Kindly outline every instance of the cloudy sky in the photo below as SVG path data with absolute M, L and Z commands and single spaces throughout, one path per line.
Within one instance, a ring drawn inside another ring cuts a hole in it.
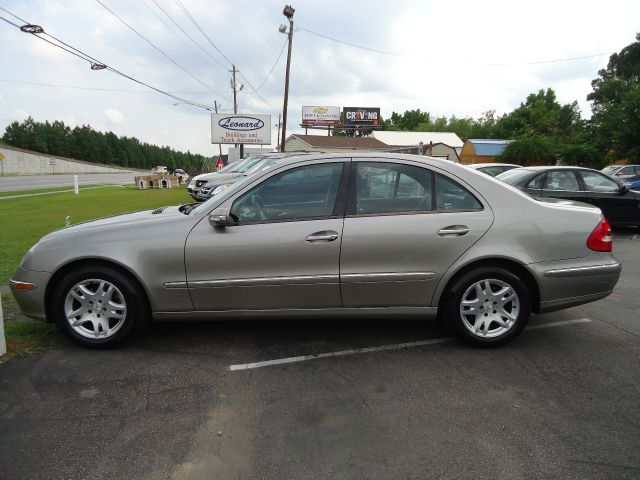
M 640 3 L 634 0 L 588 1 L 402 1 L 303 1 L 293 3 L 295 10 L 287 133 L 300 132 L 302 105 L 380 107 L 383 118 L 416 107 L 437 116 L 477 117 L 484 111 L 508 112 L 519 105 L 529 93 L 553 87 L 561 104 L 577 100 L 585 117 L 591 110 L 586 98 L 598 70 L 606 65 L 609 55 L 634 41 L 640 15 Z M 229 61 L 234 62 L 240 73 L 237 82 L 245 86 L 238 94 L 238 107 L 242 113 L 272 114 L 274 147 L 278 114 L 282 111 L 286 57 L 286 36 L 278 32 L 278 26 L 286 21 L 281 0 L 0 0 L 0 6 L 23 20 L 43 27 L 45 32 L 122 73 L 169 93 L 212 107 L 215 100 L 226 113 L 233 109 Z M 210 142 L 210 119 L 208 110 L 183 104 L 106 70 L 93 71 L 86 62 L 0 20 L 0 133 L 12 121 L 21 121 L 29 115 L 39 121 L 59 119 L 70 125 L 89 124 L 96 129 L 139 138 L 147 142 L 208 155 L 218 151 Z M 0 9 L 0 16 L 22 26 L 22 22 Z M 105 6 L 137 31 L 133 32 Z

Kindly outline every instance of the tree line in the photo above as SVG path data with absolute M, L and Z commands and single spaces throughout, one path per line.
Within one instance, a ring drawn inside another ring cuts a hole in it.
M 501 156 L 500 161 L 524 165 L 561 163 L 599 168 L 607 163 L 625 159 L 632 163 L 640 163 L 640 34 L 636 34 L 636 41 L 610 57 L 607 67 L 598 71 L 598 78 L 592 81 L 592 91 L 586 98 L 592 102 L 592 117 L 587 120 L 582 118 L 577 101 L 563 105 L 558 102 L 554 91 L 549 89 L 531 93 L 515 110 L 498 117 L 495 111 L 484 112 L 479 118 L 434 117 L 428 112 L 419 109 L 406 111 L 402 114 L 393 112 L 390 118 L 381 120 L 381 130 L 454 132 L 462 139 L 505 139 L 512 140 Z M 370 128 L 356 130 L 336 130 L 335 135 L 365 136 L 371 133 Z
M 199 171 L 206 159 L 203 155 L 177 151 L 167 146 L 161 147 L 142 142 L 135 137 L 118 136 L 112 132 L 105 133 L 94 130 L 88 125 L 72 128 L 59 121 L 36 122 L 33 118 L 29 117 L 22 122 L 15 121 L 6 127 L 2 140 L 7 145 L 52 155 L 72 158 L 89 162 L 140 169 L 150 169 L 157 165 L 165 165 L 171 170 L 181 168 L 189 172 Z

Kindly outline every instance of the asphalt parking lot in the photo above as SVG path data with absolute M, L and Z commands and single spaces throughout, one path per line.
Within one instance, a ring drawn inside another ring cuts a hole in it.
M 115 351 L 91 352 L 66 343 L 37 357 L 11 360 L 0 367 L 0 479 L 362 479 L 488 478 L 521 479 L 640 479 L 640 230 L 629 229 L 616 232 L 613 251 L 623 263 L 623 275 L 613 295 L 598 302 L 559 312 L 532 317 L 528 329 L 517 340 L 496 350 L 468 348 L 428 321 L 258 321 L 153 325 L 142 337 Z

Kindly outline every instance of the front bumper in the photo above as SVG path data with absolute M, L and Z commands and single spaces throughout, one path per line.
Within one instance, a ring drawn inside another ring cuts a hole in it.
M 197 201 L 202 202 L 203 202 L 209 199 L 211 195 L 209 194 L 201 194 L 199 191 L 194 197 Z
M 27 270 L 20 266 L 15 272 L 10 282 L 10 286 L 14 297 L 24 315 L 40 320 L 46 319 L 45 306 L 45 292 L 48 282 L 51 277 L 51 273 Z M 25 282 L 35 284 L 36 288 L 29 290 L 19 289 L 17 282 Z

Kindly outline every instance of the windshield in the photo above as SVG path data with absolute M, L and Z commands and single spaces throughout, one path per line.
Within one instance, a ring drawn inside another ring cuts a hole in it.
M 234 168 L 229 172 L 238 173 L 244 173 L 250 168 L 257 163 L 261 161 L 265 157 L 261 156 L 251 156 L 235 164 L 235 168 Z
M 532 170 L 527 169 L 523 168 L 517 168 L 502 173 L 496 176 L 495 178 L 506 183 L 510 185 L 514 185 L 524 178 L 528 176 L 532 173 Z
M 246 175 L 250 175 L 256 172 L 264 169 L 278 162 L 282 158 L 263 158 L 262 160 L 256 163 L 247 170 L 244 174 Z
M 616 170 L 620 168 L 621 167 L 609 166 L 601 170 L 602 173 L 607 174 L 611 174 L 615 172 Z
M 231 163 L 219 170 L 217 172 L 224 173 L 236 172 L 238 168 L 242 168 L 247 161 L 251 161 L 252 157 L 248 157 L 248 158 Z

